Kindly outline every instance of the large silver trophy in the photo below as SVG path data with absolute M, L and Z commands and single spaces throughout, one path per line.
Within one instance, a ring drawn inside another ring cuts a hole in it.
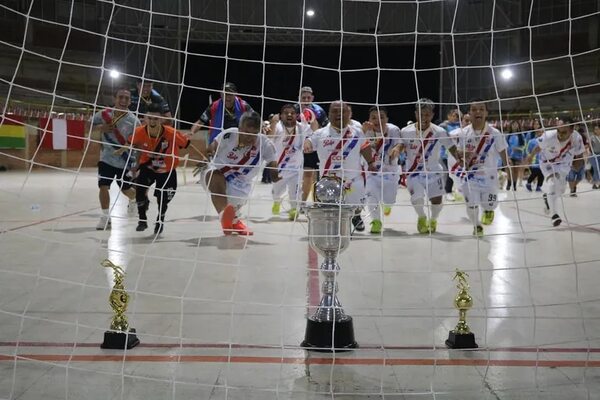
M 315 313 L 307 318 L 307 323 L 304 340 L 300 346 L 319 351 L 341 351 L 356 348 L 357 344 L 354 338 L 354 333 L 352 317 L 346 315 L 337 297 L 338 287 L 336 277 L 340 268 L 337 262 L 338 255 L 349 247 L 351 232 L 351 219 L 354 213 L 354 207 L 343 205 L 344 193 L 342 182 L 339 178 L 331 177 L 323 177 L 314 186 L 315 205 L 307 209 L 309 244 L 324 259 L 320 267 L 323 280 L 321 289 L 322 295 L 319 305 Z

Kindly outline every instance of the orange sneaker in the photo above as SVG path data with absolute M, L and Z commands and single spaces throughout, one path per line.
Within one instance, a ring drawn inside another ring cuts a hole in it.
M 228 235 L 232 233 L 233 227 L 233 221 L 235 218 L 235 210 L 233 206 L 231 205 L 227 205 L 223 210 L 221 217 L 221 222 L 222 228 L 225 234 Z
M 232 229 L 232 233 L 233 231 L 239 235 L 245 236 L 249 236 L 253 235 L 253 232 L 240 220 L 239 220 L 235 223 L 233 223 Z

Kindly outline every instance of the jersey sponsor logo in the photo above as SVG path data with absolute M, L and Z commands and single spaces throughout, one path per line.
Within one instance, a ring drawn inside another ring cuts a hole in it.
M 323 142 L 323 146 L 330 146 L 336 143 L 336 141 L 332 139 L 325 139 Z
M 475 148 L 474 140 L 472 139 L 467 139 L 465 145 L 465 150 L 469 152 L 471 152 L 476 149 Z
M 227 158 L 232 160 L 236 160 L 238 159 L 238 155 L 234 152 L 232 151 L 228 153 Z

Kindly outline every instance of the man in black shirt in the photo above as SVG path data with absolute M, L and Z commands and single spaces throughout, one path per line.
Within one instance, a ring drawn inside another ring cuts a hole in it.
M 169 105 L 166 101 L 153 87 L 153 81 L 148 78 L 139 78 L 136 85 L 136 89 L 131 90 L 131 103 L 128 109 L 133 112 L 138 112 L 143 119 L 143 114 L 146 114 L 150 104 L 156 104 L 159 106 L 162 116 L 166 118 L 165 122 L 168 121 L 172 117 Z

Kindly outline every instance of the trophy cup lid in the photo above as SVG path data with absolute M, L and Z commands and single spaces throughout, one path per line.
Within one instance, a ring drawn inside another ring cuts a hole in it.
M 323 207 L 340 206 L 344 207 L 345 193 L 343 183 L 341 178 L 333 176 L 325 176 L 315 183 L 314 188 L 315 207 Z

